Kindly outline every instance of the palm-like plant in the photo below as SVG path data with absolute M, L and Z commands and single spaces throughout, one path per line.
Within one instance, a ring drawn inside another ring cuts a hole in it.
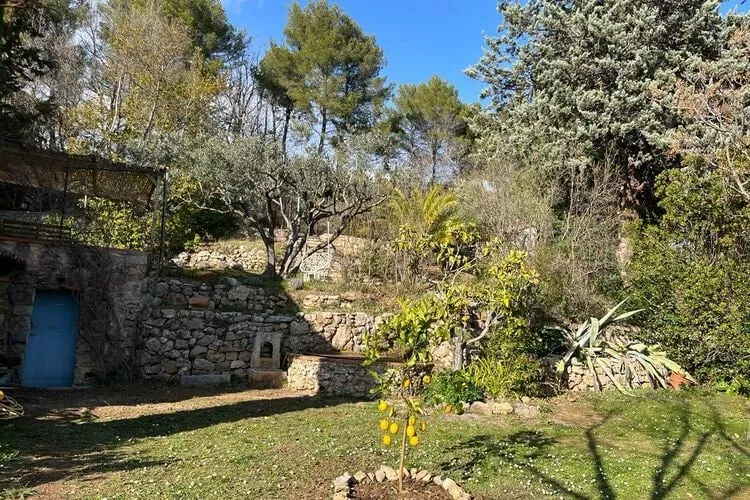
M 669 372 L 680 373 L 695 384 L 695 381 L 681 366 L 672 360 L 656 345 L 649 346 L 641 342 L 630 340 L 620 336 L 606 334 L 605 329 L 613 324 L 624 321 L 643 310 L 636 310 L 614 315 L 624 303 L 624 300 L 611 309 L 601 318 L 591 318 L 580 325 L 575 333 L 563 329 L 570 342 L 569 349 L 557 366 L 558 376 L 562 376 L 573 357 L 580 353 L 584 357 L 593 378 L 595 390 L 601 390 L 601 383 L 595 367 L 597 367 L 610 379 L 617 389 L 624 393 L 629 392 L 630 387 L 624 387 L 613 373 L 611 366 L 611 360 L 618 361 L 625 370 L 627 380 L 632 380 L 631 367 L 633 363 L 642 367 L 646 373 L 652 387 L 658 386 L 667 388 Z

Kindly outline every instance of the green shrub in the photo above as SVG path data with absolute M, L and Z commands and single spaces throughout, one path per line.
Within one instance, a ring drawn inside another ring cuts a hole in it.
M 738 377 L 728 381 L 720 381 L 716 383 L 717 390 L 732 395 L 750 396 L 750 379 L 742 377 Z
M 484 394 L 482 390 L 474 381 L 470 373 L 466 370 L 455 371 L 437 374 L 433 377 L 431 383 L 425 387 L 423 394 L 426 402 L 430 404 L 449 404 L 456 407 L 460 403 L 470 403 L 484 399 Z
M 628 287 L 638 306 L 646 310 L 640 318 L 643 342 L 660 344 L 671 357 L 699 379 L 718 381 L 750 376 L 750 261 L 750 207 L 719 174 L 693 167 L 664 173 L 659 179 L 659 194 L 664 215 L 658 227 L 637 225 L 631 230 L 633 254 L 627 274 Z
M 482 391 L 488 397 L 495 398 L 503 396 L 537 394 L 541 392 L 542 384 L 542 370 L 539 360 L 527 353 L 518 352 L 504 358 L 488 357 L 481 357 L 474 360 L 467 368 L 474 385 Z

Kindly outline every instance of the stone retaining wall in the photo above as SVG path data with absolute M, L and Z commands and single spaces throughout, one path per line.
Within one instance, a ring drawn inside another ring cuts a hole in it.
M 250 360 L 260 337 L 278 336 L 282 363 L 289 353 L 329 353 L 344 352 L 357 353 L 363 350 L 363 336 L 378 326 L 383 317 L 353 312 L 295 312 L 296 306 L 283 291 L 243 283 L 230 278 L 216 284 L 200 283 L 177 279 L 154 279 L 148 285 L 151 292 L 150 306 L 143 324 L 139 363 L 144 378 L 168 379 L 182 375 L 229 373 L 236 378 L 245 379 L 251 367 Z
M 371 396 L 370 390 L 376 382 L 369 371 L 374 370 L 380 372 L 395 364 L 383 362 L 379 362 L 367 367 L 362 366 L 363 357 L 335 357 L 300 355 L 290 356 L 290 361 L 287 376 L 288 385 L 291 389 L 303 391 L 311 391 L 331 395 L 344 395 L 358 397 L 364 397 Z
M 196 269 L 200 270 L 213 269 L 223 270 L 228 269 L 240 270 L 252 273 L 262 273 L 265 267 L 267 258 L 264 248 L 245 248 L 241 246 L 231 247 L 206 245 L 202 247 L 195 253 L 182 252 L 171 261 L 179 267 Z
M 610 370 L 618 384 L 623 387 L 642 388 L 646 389 L 651 388 L 646 371 L 638 363 L 630 361 L 627 365 L 611 359 L 609 366 Z M 586 392 L 595 391 L 594 378 L 587 364 L 573 357 L 567 368 L 563 380 L 564 388 L 577 392 Z M 595 365 L 596 374 L 602 391 L 617 390 L 617 387 L 600 366 Z M 560 358 L 555 357 L 545 360 L 552 371 Z M 632 376 L 628 378 L 628 367 Z

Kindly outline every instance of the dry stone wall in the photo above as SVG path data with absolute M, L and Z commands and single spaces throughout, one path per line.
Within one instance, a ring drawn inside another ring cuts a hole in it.
M 646 389 L 652 388 L 645 370 L 635 362 L 622 363 L 611 359 L 609 369 L 614 378 L 621 387 L 642 388 Z M 563 379 L 563 387 L 568 390 L 579 392 L 590 392 L 596 390 L 594 378 L 587 364 L 574 357 L 567 367 Z M 617 390 L 617 386 L 599 365 L 594 366 L 601 391 Z M 561 358 L 554 356 L 545 359 L 551 374 Z
M 311 353 L 362 352 L 363 335 L 379 325 L 383 318 L 362 313 L 343 311 L 328 311 L 305 312 L 297 310 L 297 306 L 282 290 L 270 289 L 228 278 L 217 284 L 201 283 L 174 278 L 151 280 L 148 285 L 151 291 L 149 307 L 143 324 L 139 356 L 140 373 L 146 378 L 169 379 L 183 375 L 230 374 L 236 379 L 245 380 L 253 368 L 251 361 L 254 352 L 263 341 L 279 338 L 281 364 L 286 366 L 286 356 L 295 353 Z
M 294 355 L 290 360 L 287 379 L 290 387 L 295 390 L 308 391 L 331 395 L 345 395 L 357 397 L 366 397 L 370 395 L 370 390 L 374 385 L 374 380 L 369 371 L 374 370 L 381 373 L 392 364 L 381 362 L 365 367 L 361 366 L 363 359 L 358 357 Z
M 266 262 L 265 250 L 261 248 L 223 247 L 206 245 L 202 247 L 195 253 L 182 252 L 171 261 L 180 268 L 189 268 L 201 270 L 212 269 L 224 270 L 228 269 L 239 270 L 252 273 L 260 273 L 264 270 Z

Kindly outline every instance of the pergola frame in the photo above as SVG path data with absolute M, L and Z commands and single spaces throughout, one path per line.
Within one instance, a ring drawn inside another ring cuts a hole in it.
M 144 207 L 151 207 L 156 217 L 156 207 L 160 208 L 158 268 L 164 255 L 166 200 L 166 170 L 149 168 L 109 161 L 95 155 L 77 155 L 31 148 L 9 143 L 0 143 L 0 183 L 45 190 L 62 194 L 63 201 L 59 227 L 55 228 L 48 224 L 15 222 L 0 224 L 0 233 L 18 237 L 29 237 L 46 240 L 55 239 L 59 241 L 68 239 L 64 226 L 68 198 L 69 194 L 98 197 L 114 201 L 137 202 Z M 155 199 L 154 192 L 161 186 L 161 196 Z M 153 252 L 153 229 L 152 225 L 152 248 Z

